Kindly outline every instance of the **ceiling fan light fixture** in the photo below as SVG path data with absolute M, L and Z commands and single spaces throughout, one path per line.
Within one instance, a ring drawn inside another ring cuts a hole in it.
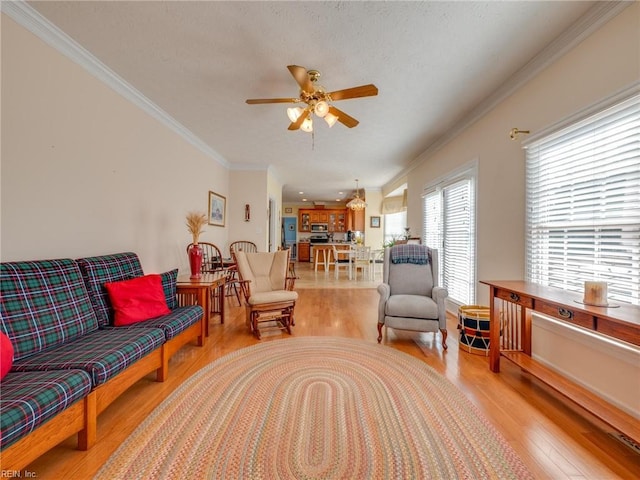
M 326 123 L 327 123 L 329 127 L 333 127 L 333 125 L 337 122 L 338 118 L 338 117 L 330 113 L 327 113 L 323 118 Z
M 287 114 L 291 122 L 295 122 L 299 117 L 302 114 L 303 110 L 301 107 L 289 107 L 291 108 L 287 108 Z
M 298 97 L 246 99 L 246 104 L 253 105 L 280 103 L 299 103 L 306 104 L 304 108 L 287 108 L 287 115 L 291 122 L 287 130 L 294 131 L 301 128 L 306 132 L 313 132 L 311 119 L 307 122 L 306 114 L 315 115 L 320 118 L 324 118 L 327 123 L 331 128 L 337 121 L 349 129 L 355 127 L 359 124 L 358 120 L 339 110 L 332 105 L 335 101 L 374 96 L 378 95 L 378 88 L 372 84 L 362 85 L 345 89 L 327 92 L 325 88 L 317 83 L 321 73 L 316 70 L 310 70 L 298 65 L 288 65 L 287 68 L 299 86 Z M 304 128 L 301 124 L 305 121 Z
M 314 113 L 319 117 L 325 117 L 329 112 L 329 106 L 327 102 L 323 100 L 316 102 L 314 109 Z
M 302 130 L 305 132 L 309 133 L 313 132 L 313 124 L 312 119 L 308 116 L 303 122 L 300 128 Z

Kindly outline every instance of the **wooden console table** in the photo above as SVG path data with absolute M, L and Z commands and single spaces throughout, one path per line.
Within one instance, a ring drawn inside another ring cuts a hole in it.
M 225 270 L 220 272 L 202 274 L 201 278 L 197 279 L 191 279 L 189 274 L 186 274 L 178 276 L 176 285 L 177 289 L 178 301 L 181 306 L 196 304 L 202 306 L 204 313 L 205 331 L 205 335 L 209 337 L 209 322 L 211 317 L 211 313 L 220 313 L 221 323 L 224 323 L 224 312 L 225 288 L 228 274 Z M 216 302 L 213 302 L 214 295 L 215 293 Z
M 489 366 L 493 372 L 500 372 L 500 357 L 508 359 L 619 431 L 640 443 L 640 421 L 634 417 L 533 359 L 531 355 L 531 312 L 538 312 L 552 317 L 559 321 L 578 326 L 600 334 L 640 346 L 640 307 L 628 304 L 620 304 L 618 308 L 596 307 L 579 303 L 582 299 L 582 295 L 575 293 L 522 281 L 480 281 L 490 287 L 490 343 Z M 502 301 L 521 310 L 516 316 L 517 325 L 510 329 L 510 338 L 501 338 L 501 322 L 499 305 Z

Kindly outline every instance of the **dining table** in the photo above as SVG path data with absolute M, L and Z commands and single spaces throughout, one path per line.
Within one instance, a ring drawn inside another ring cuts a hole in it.
M 349 281 L 350 280 L 356 279 L 354 273 L 356 258 L 356 249 L 358 248 L 358 244 L 352 243 L 337 243 L 335 244 L 338 255 L 346 255 L 349 261 L 348 274 Z M 368 259 L 367 280 L 373 280 L 375 277 L 375 267 L 377 263 L 382 263 L 382 256 L 384 252 L 384 249 L 370 249 Z M 343 256 L 341 260 L 345 259 Z

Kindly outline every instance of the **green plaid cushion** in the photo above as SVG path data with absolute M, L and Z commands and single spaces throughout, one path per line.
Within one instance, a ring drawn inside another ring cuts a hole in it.
M 177 283 L 178 269 L 175 269 L 161 274 L 161 279 L 164 293 L 168 308 L 172 310 L 178 306 L 177 301 L 177 289 L 176 285 Z
M 91 378 L 86 372 L 79 370 L 61 370 L 59 371 L 29 372 L 11 372 L 2 381 L 2 394 L 0 398 L 0 414 L 1 449 L 8 447 L 46 422 L 57 414 L 87 395 L 91 390 Z
M 11 340 L 15 351 L 14 359 L 17 360 L 75 339 L 97 329 L 98 323 L 77 263 L 70 259 L 57 259 L 36 261 L 8 262 L 0 264 L 0 327 Z
M 12 371 L 33 371 L 75 369 L 80 369 L 89 373 L 94 387 L 106 382 L 137 361 L 160 347 L 165 341 L 165 336 L 162 330 L 154 328 L 138 328 L 134 329 L 108 328 L 95 331 L 78 339 L 31 357 L 25 358 L 13 363 Z
M 105 329 L 137 329 L 142 327 L 147 328 L 158 328 L 164 331 L 166 341 L 175 337 L 192 325 L 198 322 L 202 318 L 203 310 L 199 305 L 190 306 L 178 307 L 169 314 L 165 315 L 126 326 L 112 327 L 105 327 Z
M 100 326 L 106 326 L 113 325 L 113 312 L 107 290 L 103 287 L 105 283 L 132 279 L 144 275 L 138 256 L 131 252 L 122 253 L 77 259 L 81 271 Z

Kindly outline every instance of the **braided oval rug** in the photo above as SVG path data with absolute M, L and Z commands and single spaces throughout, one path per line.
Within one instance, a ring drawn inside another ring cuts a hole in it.
M 220 478 L 225 479 L 519 479 L 533 477 L 501 435 L 454 385 L 422 361 L 389 347 L 358 340 L 329 337 L 302 337 L 266 342 L 236 351 L 215 361 L 189 378 L 148 417 L 119 448 L 97 474 L 98 479 Z

